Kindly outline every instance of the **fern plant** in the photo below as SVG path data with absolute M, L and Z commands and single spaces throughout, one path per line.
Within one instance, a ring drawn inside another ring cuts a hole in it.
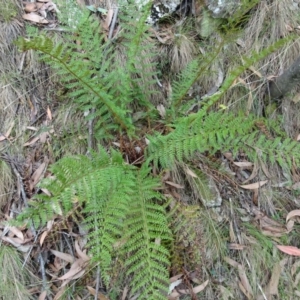
M 150 175 L 150 169 L 145 166 L 140 169 L 125 164 L 121 154 L 111 149 L 110 155 L 101 147 L 98 154 L 93 153 L 91 159 L 84 156 L 66 157 L 50 167 L 54 177 L 43 181 L 42 186 L 50 192 L 52 196 L 42 195 L 36 196 L 29 206 L 19 217 L 19 221 L 28 220 L 36 227 L 44 224 L 47 220 L 51 219 L 56 215 L 66 216 L 74 209 L 74 205 L 85 206 L 83 212 L 86 217 L 84 222 L 89 230 L 88 239 L 88 245 L 94 261 L 100 265 L 103 280 L 109 285 L 111 265 L 117 242 L 122 239 L 123 245 L 116 249 L 117 254 L 127 267 L 127 273 L 131 278 L 132 293 L 141 292 L 141 299 L 165 299 L 168 279 L 169 251 L 164 245 L 166 241 L 171 239 L 171 234 L 168 226 L 165 212 L 163 208 L 164 198 L 156 189 L 160 186 L 160 181 Z
M 221 111 L 207 113 L 205 107 L 195 115 L 178 120 L 174 130 L 169 134 L 165 136 L 158 134 L 154 136 L 149 136 L 150 143 L 147 150 L 148 161 L 154 161 L 156 165 L 160 164 L 163 168 L 172 168 L 177 160 L 180 162 L 191 158 L 196 151 L 203 153 L 207 151 L 212 154 L 218 151 L 231 151 L 235 156 L 239 151 L 243 151 L 248 155 L 250 160 L 256 161 L 259 157 L 265 162 L 273 164 L 276 162 L 285 169 L 291 169 L 293 159 L 296 164 L 300 162 L 300 143 L 287 137 L 283 140 L 280 136 L 274 139 L 270 139 L 265 135 L 260 132 L 256 126 L 257 118 L 251 114 L 247 118 L 242 114 L 238 115 Z
M 131 286 L 132 294 L 139 293 L 139 299 L 165 299 L 168 280 L 169 250 L 167 245 L 172 236 L 166 217 L 163 195 L 157 191 L 161 186 L 159 179 L 151 176 L 150 161 L 164 168 L 172 168 L 177 161 L 189 160 L 197 152 L 232 151 L 235 155 L 241 150 L 247 154 L 251 160 L 261 159 L 265 162 L 278 163 L 284 168 L 290 168 L 293 162 L 300 163 L 300 147 L 298 143 L 282 136 L 271 140 L 259 131 L 256 125 L 257 118 L 253 115 L 246 116 L 220 111 L 215 112 L 211 109 L 230 88 L 235 79 L 251 65 L 279 48 L 292 37 L 278 41 L 261 53 L 254 53 L 251 58 L 244 58 L 244 65 L 237 68 L 228 76 L 219 92 L 202 100 L 202 109 L 196 113 L 181 118 L 184 99 L 188 91 L 208 67 L 225 44 L 221 42 L 214 52 L 202 59 L 197 58 L 188 65 L 173 83 L 173 92 L 169 100 L 170 124 L 171 131 L 168 135 L 155 134 L 149 137 L 150 143 L 146 151 L 145 162 L 140 169 L 126 164 L 121 154 L 113 150 L 108 153 L 102 148 L 90 158 L 83 156 L 65 157 L 50 167 L 53 177 L 44 180 L 41 186 L 49 191 L 51 195 L 37 195 L 26 210 L 19 217 L 19 221 L 28 220 L 36 227 L 41 226 L 57 215 L 68 216 L 70 211 L 76 213 L 77 207 L 83 207 L 84 221 L 89 229 L 88 245 L 93 258 L 100 266 L 103 278 L 108 285 L 114 255 L 118 255 L 126 267 Z M 97 119 L 96 129 L 99 137 L 112 138 L 115 132 L 122 130 L 129 136 L 134 136 L 136 130 L 131 113 L 131 106 L 135 101 L 149 111 L 154 108 L 150 101 L 156 92 L 149 88 L 154 81 L 156 75 L 155 66 L 149 45 L 144 45 L 147 34 L 147 26 L 145 22 L 150 5 L 145 11 L 137 14 L 130 10 L 120 16 L 122 30 L 115 41 L 106 41 L 104 35 L 99 33 L 99 24 L 94 17 L 84 13 L 75 29 L 65 35 L 67 43 L 55 43 L 51 38 L 41 35 L 30 40 L 20 39 L 18 43 L 21 49 L 39 51 L 44 59 L 56 69 L 64 84 L 69 90 L 69 96 L 74 99 L 82 110 L 91 112 L 89 117 Z M 114 50 L 117 44 L 125 50 L 127 61 L 121 66 Z
M 145 20 L 150 9 L 149 5 L 141 12 L 134 12 L 136 18 L 133 18 L 133 6 L 128 5 L 126 13 L 120 14 L 121 25 L 122 29 L 114 41 L 108 40 L 99 29 L 99 21 L 87 11 L 81 13 L 76 27 L 68 30 L 63 36 L 64 42 L 54 42 L 54 37 L 50 38 L 45 35 L 39 35 L 29 39 L 20 38 L 16 43 L 22 51 L 32 50 L 40 52 L 42 59 L 51 65 L 60 77 L 64 86 L 69 90 L 68 96 L 73 99 L 84 112 L 89 112 L 89 118 L 98 120 L 95 126 L 96 135 L 100 139 L 111 138 L 116 131 L 124 130 L 129 136 L 134 135 L 135 128 L 132 122 L 130 104 L 136 101 L 149 111 L 154 108 L 149 100 L 156 92 L 148 87 L 155 82 L 154 78 L 156 73 L 155 68 L 148 63 L 152 55 L 150 45 L 141 42 L 147 40 L 147 27 Z M 126 57 L 121 63 L 116 54 L 116 48 L 122 48 L 122 55 Z

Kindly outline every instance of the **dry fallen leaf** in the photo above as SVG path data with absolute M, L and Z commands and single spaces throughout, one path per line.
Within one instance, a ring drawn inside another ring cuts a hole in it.
M 26 245 L 22 245 L 26 240 L 24 242 L 20 239 L 19 238 L 15 238 L 3 236 L 1 238 L 2 240 L 11 244 L 15 247 L 20 251 L 25 253 L 29 252 L 28 251 L 31 247 L 32 246 L 28 244 Z
M 179 274 L 174 276 L 169 279 L 170 283 L 171 283 L 181 278 L 183 275 L 182 273 Z
M 36 11 L 38 10 L 37 3 L 35 2 L 29 2 L 25 3 L 23 2 L 25 12 L 29 13 L 30 12 Z
M 244 245 L 235 243 L 232 243 L 228 244 L 228 249 L 233 250 L 243 250 L 248 246 Z
M 65 292 L 66 286 L 64 285 L 65 286 L 61 286 L 59 290 L 55 296 L 53 300 L 57 300 L 61 299 Z
M 258 169 L 258 165 L 256 162 L 253 167 L 252 173 L 251 173 L 250 177 L 243 182 L 244 184 L 250 181 L 254 178 L 255 178 L 258 172 L 259 168 Z
M 24 236 L 21 230 L 15 227 L 9 227 L 9 230 L 21 240 L 24 241 Z
M 292 246 L 277 245 L 277 248 L 281 251 L 289 255 L 296 256 L 300 256 L 300 249 L 296 247 Z
M 294 210 L 290 212 L 289 212 L 286 218 L 286 222 L 287 222 L 292 218 L 298 216 L 300 216 L 300 210 Z
M 249 296 L 252 297 L 253 293 L 251 286 L 248 279 L 243 265 L 242 265 L 230 258 L 229 257 L 225 257 L 224 260 L 229 264 L 238 270 L 238 273 L 241 281 L 239 286 L 245 295 L 249 298 Z
M 165 181 L 165 183 L 176 188 L 182 189 L 185 187 L 183 186 L 170 181 Z
M 46 299 L 47 293 L 47 291 L 43 291 L 40 295 L 38 299 L 38 300 L 42 300 Z
M 249 162 L 232 162 L 237 166 L 243 168 L 251 168 L 253 165 L 253 163 Z
M 0 135 L 0 142 L 9 138 L 9 136 L 14 126 L 15 122 L 13 120 L 12 122 L 9 127 L 9 128 L 5 134 Z
M 104 295 L 98 291 L 97 299 L 98 298 L 100 300 L 109 300 L 109 298 L 108 298 Z M 96 295 L 96 290 L 90 286 L 87 286 L 88 291 L 94 296 Z
M 42 17 L 37 14 L 33 12 L 30 13 L 25 14 L 21 17 L 23 17 L 23 19 L 36 23 L 44 24 L 48 24 L 50 22 L 48 21 L 43 17 Z
M 281 273 L 282 267 L 281 263 L 279 262 L 275 264 L 273 268 L 271 278 L 267 286 L 264 290 L 265 290 L 265 294 L 270 295 L 277 295 L 278 297 L 278 286 Z
M 185 170 L 187 174 L 194 178 L 195 178 L 199 177 L 191 170 L 187 167 L 186 166 Z
M 78 256 L 79 257 L 85 262 L 89 261 L 90 259 L 90 258 L 85 252 L 80 249 L 77 239 L 75 242 L 75 249 Z
M 33 189 L 41 179 L 45 169 L 46 165 L 46 164 L 44 161 L 32 175 L 30 179 L 30 184 L 29 188 L 31 192 Z
M 32 145 L 40 139 L 40 134 L 36 136 L 31 139 L 22 146 L 26 147 L 24 146 L 28 146 Z
M 172 299 L 180 296 L 184 294 L 187 295 L 191 294 L 192 293 L 188 290 L 181 290 L 180 288 L 180 290 L 172 292 L 168 297 L 168 299 Z M 192 291 L 195 295 L 196 294 L 204 290 L 207 285 L 208 285 L 209 281 L 209 279 L 202 284 L 193 288 Z
M 57 279 L 62 280 L 70 280 L 80 278 L 85 272 L 85 268 L 87 264 L 88 263 L 84 262 L 81 258 L 79 258 L 72 264 L 70 269 L 67 273 Z
M 55 256 L 60 258 L 61 259 L 70 263 L 73 263 L 74 261 L 74 257 L 72 255 L 58 251 L 50 249 L 51 253 L 55 255 Z
M 113 17 L 114 11 L 113 9 L 108 9 L 108 11 L 104 22 L 103 23 L 103 28 L 108 31 Z
M 156 107 L 158 111 L 160 116 L 164 119 L 166 114 L 166 112 L 165 108 L 162 104 L 158 104 L 160 105 L 156 105 L 158 106 Z
M 43 232 L 40 238 L 40 245 L 42 246 L 45 239 L 49 232 L 48 230 L 47 230 Z
M 127 296 L 129 289 L 128 285 L 126 285 L 123 291 L 121 300 L 123 300 L 127 299 Z
M 241 188 L 252 190 L 257 189 L 261 187 L 267 183 L 269 181 L 267 180 L 263 180 L 265 181 L 261 181 L 246 185 L 240 185 L 240 187 L 243 187 Z
M 251 65 L 248 69 L 250 70 L 260 78 L 263 78 L 262 74 L 252 66 Z

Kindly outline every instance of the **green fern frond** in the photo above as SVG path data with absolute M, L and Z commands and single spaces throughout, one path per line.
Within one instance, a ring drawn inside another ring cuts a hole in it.
M 256 129 L 255 124 L 255 116 L 251 116 L 246 117 L 242 115 L 237 116 L 232 113 L 216 112 L 212 112 L 205 116 L 204 109 L 188 118 L 182 118 L 175 127 L 175 130 L 166 136 L 158 135 L 152 137 L 148 137 L 150 141 L 147 151 L 148 161 L 153 160 L 156 165 L 161 164 L 163 167 L 170 168 L 175 165 L 176 160 L 180 162 L 186 159 L 190 159 L 196 151 L 201 152 L 209 151 L 212 154 L 218 151 L 231 151 L 235 155 L 240 151 L 244 151 L 252 160 L 256 161 L 258 156 L 262 158 L 264 162 L 277 162 L 283 167 L 292 168 L 291 156 L 296 162 L 300 162 L 300 144 L 290 138 L 270 140 Z
M 229 75 L 226 79 L 218 92 L 204 99 L 204 104 L 203 106 L 207 109 L 216 104 L 219 100 L 230 88 L 238 77 L 240 75 L 250 67 L 257 62 L 258 62 L 272 53 L 273 53 L 289 42 L 295 39 L 295 35 L 291 35 L 277 41 L 273 44 L 262 51 L 258 53 L 254 52 L 248 57 L 243 57 L 244 64 L 237 67 L 231 71 Z
M 130 114 L 129 104 L 135 101 L 151 110 L 153 106 L 149 100 L 156 95 L 155 88 L 149 88 L 155 84 L 156 72 L 154 64 L 150 63 L 154 55 L 150 43 L 146 43 L 148 35 L 145 20 L 150 9 L 149 4 L 145 11 L 136 13 L 131 6 L 126 7 L 128 14 L 120 13 L 120 25 L 122 29 L 118 36 L 117 44 L 105 40 L 104 36 L 100 34 L 98 21 L 87 13 L 83 12 L 77 26 L 64 34 L 64 42 L 54 42 L 51 38 L 41 35 L 29 40 L 21 38 L 17 41 L 19 48 L 24 51 L 32 49 L 42 54 L 42 58 L 53 67 L 60 77 L 62 82 L 69 91 L 69 96 L 75 100 L 83 111 L 94 111 L 88 117 L 96 120 L 96 135 L 101 138 L 109 136 L 109 132 L 121 129 L 126 131 L 129 136 L 134 135 L 134 128 Z M 118 43 L 123 47 L 122 62 L 117 59 Z
M 205 58 L 200 57 L 191 61 L 174 82 L 172 85 L 171 107 L 173 118 L 179 107 L 189 90 L 198 79 L 209 69 L 211 64 L 216 58 L 224 46 L 227 39 L 224 35 L 224 39 L 212 52 L 207 54 Z M 254 64 L 280 48 L 288 42 L 294 39 L 295 35 L 291 35 L 282 39 L 281 39 L 259 53 L 254 52 L 248 57 L 243 57 L 243 65 L 241 65 L 232 70 L 229 75 L 225 80 L 219 91 L 212 95 L 204 98 L 201 103 L 204 108 L 208 109 L 218 102 L 221 98 L 230 88 L 236 79 L 246 70 Z M 227 34 L 232 36 L 232 31 Z
M 151 5 L 151 1 L 148 4 L 143 6 L 142 10 L 137 10 L 134 5 L 126 5 L 127 14 L 123 13 L 119 14 L 122 31 L 120 34 L 121 43 L 126 58 L 126 62 L 123 67 L 121 66 L 123 75 L 122 82 L 122 90 L 118 90 L 123 99 L 129 103 L 134 101 L 140 105 L 149 109 L 154 109 L 151 100 L 156 97 L 157 92 L 155 88 L 156 83 L 157 69 L 156 71 L 154 42 L 150 39 L 149 27 L 146 22 L 146 20 L 150 13 Z M 120 64 L 115 67 L 120 70 Z
M 128 242 L 125 245 L 123 251 L 131 254 L 126 263 L 128 270 L 127 275 L 133 275 L 131 284 L 133 288 L 132 293 L 141 290 L 140 299 L 165 299 L 168 284 L 167 279 L 168 279 L 169 251 L 164 247 L 164 241 L 169 240 L 171 235 L 168 227 L 166 215 L 163 206 L 158 203 L 162 201 L 162 195 L 154 190 L 160 186 L 160 182 L 155 178 L 149 176 L 150 169 L 143 167 L 138 171 L 136 190 L 133 195 L 127 220 L 125 223 L 126 228 L 125 237 Z
M 178 106 L 181 102 L 181 101 L 186 95 L 188 91 L 194 83 L 195 81 L 194 75 L 198 73 L 197 72 L 199 68 L 199 60 L 195 59 L 188 63 L 188 64 L 184 70 L 179 74 L 177 80 L 173 82 L 172 89 L 171 102 L 174 109 L 178 108 Z
M 19 219 L 25 219 L 29 216 L 33 216 L 33 222 L 36 227 L 44 224 L 46 219 L 50 219 L 57 214 L 64 215 L 73 208 L 74 202 L 79 204 L 88 203 L 105 196 L 113 188 L 126 179 L 126 172 L 129 166 L 124 166 L 123 157 L 117 152 L 113 151 L 110 157 L 102 148 L 99 155 L 93 155 L 92 159 L 82 155 L 71 157 L 65 157 L 50 167 L 50 170 L 55 176 L 44 180 L 41 186 L 51 192 L 51 196 L 43 195 L 37 195 L 34 199 L 29 208 L 20 215 Z
M 55 45 L 50 38 L 43 36 L 39 36 L 29 41 L 21 38 L 18 43 L 24 52 L 25 51 L 31 49 L 39 51 L 44 54 L 44 58 L 55 63 L 52 67 L 58 67 L 59 71 L 58 73 L 66 84 L 68 88 L 76 89 L 75 93 L 70 96 L 74 96 L 78 102 L 86 103 L 90 103 L 91 106 L 100 106 L 103 110 L 103 115 L 109 114 L 121 128 L 129 131 L 133 128 L 129 118 L 126 115 L 126 110 L 116 105 L 113 101 L 112 96 L 107 91 L 104 84 L 101 84 L 101 80 L 93 80 L 94 75 L 95 75 L 93 71 L 83 67 L 82 59 L 73 59 L 69 49 L 65 46 L 61 44 Z
M 41 187 L 47 189 L 52 196 L 37 195 L 26 210 L 19 215 L 18 222 L 26 220 L 33 224 L 36 228 L 59 215 L 67 218 L 74 209 L 74 203 L 85 209 L 80 213 L 85 216 L 84 223 L 89 230 L 88 239 L 88 246 L 95 262 L 99 263 L 103 280 L 107 285 L 110 281 L 112 261 L 117 253 L 120 260 L 124 260 L 128 269 L 127 274 L 132 277 L 131 285 L 132 293 L 141 292 L 140 299 L 164 299 L 162 292 L 167 290 L 168 280 L 169 250 L 164 246 L 166 241 L 171 239 L 171 235 L 166 218 L 163 196 L 155 190 L 161 187 L 159 179 L 152 177 L 149 168 L 143 167 L 140 170 L 125 163 L 120 153 L 112 150 L 109 155 L 104 149 L 100 148 L 100 154 L 92 153 L 91 158 L 83 156 L 66 157 L 50 167 L 53 177 L 46 179 L 42 182 Z M 115 246 L 121 238 L 126 242 L 121 248 Z

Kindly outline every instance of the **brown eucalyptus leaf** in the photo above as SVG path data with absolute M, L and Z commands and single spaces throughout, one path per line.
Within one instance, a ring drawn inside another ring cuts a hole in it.
M 46 290 L 42 292 L 39 296 L 38 300 L 42 300 L 46 299 L 47 293 L 47 291 Z
M 236 166 L 244 168 L 251 168 L 253 165 L 253 163 L 249 162 L 233 162 Z
M 61 259 L 70 263 L 73 263 L 74 261 L 74 257 L 72 255 L 55 250 L 51 249 L 50 248 L 51 253 L 55 255 L 57 257 Z
M 179 189 L 183 189 L 185 187 L 183 186 L 170 181 L 165 181 L 165 183 L 169 185 Z
M 286 218 L 286 222 L 288 222 L 291 218 L 295 217 L 299 217 L 300 215 L 300 210 L 292 210 L 294 211 L 290 211 L 287 216 Z
M 265 181 L 261 181 L 246 185 L 241 185 L 239 186 L 245 189 L 254 190 L 259 188 L 266 184 L 269 181 L 267 180 L 263 180 Z
M 84 259 L 79 258 L 72 264 L 70 269 L 67 273 L 57 279 L 62 280 L 69 280 L 76 279 L 80 277 L 84 274 L 86 265 L 88 265 L 82 260 Z
M 24 236 L 21 230 L 13 226 L 8 228 L 10 229 L 9 230 L 16 236 L 21 240 L 24 241 Z
M 44 161 L 32 175 L 30 179 L 30 187 L 29 187 L 32 192 L 33 189 L 36 185 L 41 179 L 45 169 L 46 165 L 46 164 Z
M 36 23 L 43 24 L 47 24 L 50 22 L 44 18 L 33 12 L 25 14 L 21 17 L 23 17 L 23 19 Z
M 300 256 L 300 249 L 296 247 L 292 246 L 276 245 L 277 248 L 281 251 L 289 255 L 294 256 Z
M 97 299 L 102 300 L 109 300 L 109 298 L 108 298 L 103 294 L 98 291 L 97 298 Z M 86 286 L 91 295 L 95 296 L 96 295 L 96 291 L 93 287 L 89 286 Z

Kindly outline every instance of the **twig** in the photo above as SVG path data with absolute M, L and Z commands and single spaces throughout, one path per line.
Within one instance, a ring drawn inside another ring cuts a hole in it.
M 89 150 L 87 151 L 90 151 L 90 149 L 93 149 L 93 122 L 94 118 L 93 118 L 88 121 L 88 148 Z M 91 113 L 92 114 L 96 113 L 95 112 L 95 108 L 92 108 Z
M 115 8 L 113 19 L 111 23 L 108 37 L 109 41 L 112 38 L 113 32 L 115 28 L 116 20 L 117 20 L 118 10 L 120 8 L 116 7 L 116 10 Z
M 98 264 L 97 268 L 96 279 L 96 288 L 95 295 L 94 299 L 96 300 L 98 299 L 98 295 L 100 283 L 100 267 Z

